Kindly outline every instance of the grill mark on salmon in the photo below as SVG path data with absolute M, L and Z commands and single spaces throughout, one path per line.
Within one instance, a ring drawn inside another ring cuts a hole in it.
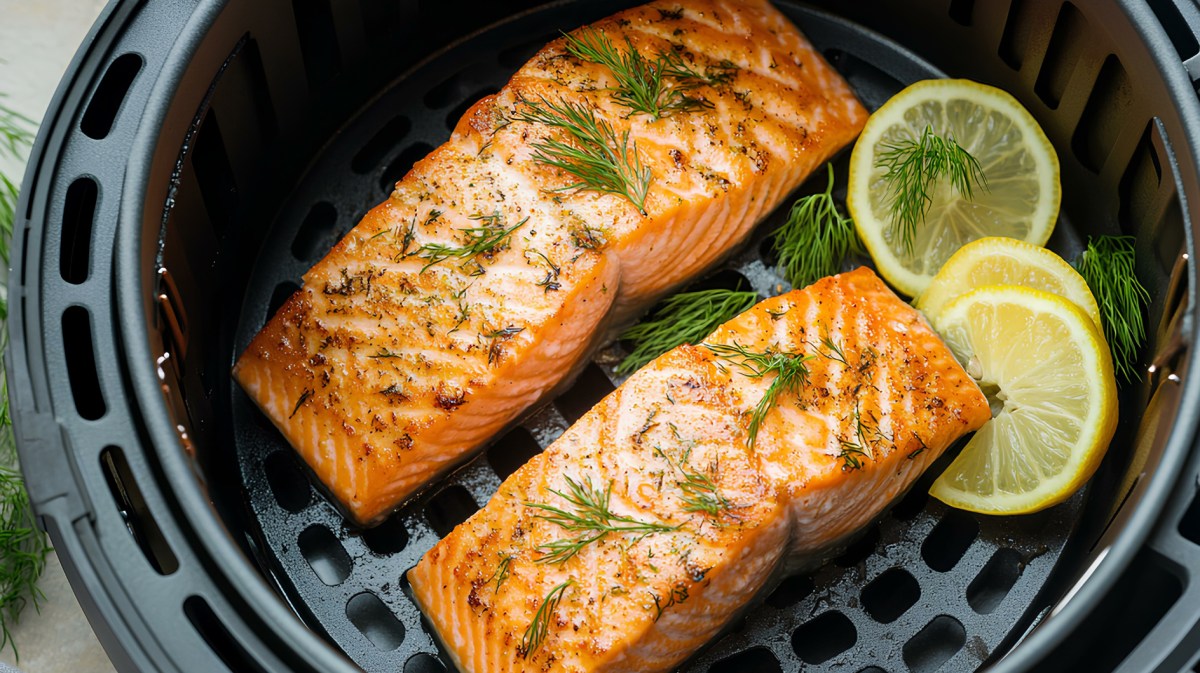
M 303 277 L 303 284 L 250 343 L 234 366 L 234 377 L 304 459 L 349 517 L 362 525 L 377 521 L 420 489 L 471 456 L 530 407 L 558 391 L 612 326 L 627 322 L 652 301 L 718 261 L 815 168 L 857 135 L 867 115 L 844 82 L 780 13 L 764 1 L 670 0 L 625 11 L 593 25 L 623 50 L 627 40 L 648 58 L 673 49 L 700 71 L 729 62 L 736 66 L 726 82 L 695 89 L 712 107 L 651 118 L 615 104 L 608 88 L 615 82 L 605 67 L 567 55 L 563 38 L 548 44 L 499 91 L 466 111 L 448 141 L 414 166 L 386 201 L 373 210 Z M 560 191 L 575 179 L 533 160 L 535 142 L 565 138 L 559 129 L 511 119 L 531 100 L 590 106 L 628 140 L 652 175 L 644 216 L 624 197 L 584 190 Z M 491 247 L 479 241 L 520 224 Z
M 986 398 L 919 314 L 892 293 L 870 270 L 859 269 L 765 301 L 714 331 L 705 343 L 811 355 L 808 382 L 796 393 L 781 396 L 764 421 L 752 449 L 747 444 L 748 419 L 773 377 L 749 378 L 734 363 L 702 345 L 675 348 L 637 372 L 548 447 L 503 482 L 489 503 L 434 546 L 408 575 L 415 598 L 459 670 L 466 672 L 553 671 L 584 673 L 672 670 L 715 637 L 782 573 L 798 572 L 829 560 L 854 535 L 897 499 L 949 445 L 991 418 Z M 546 545 L 573 535 L 530 505 L 543 504 L 573 512 L 566 478 L 610 489 L 612 514 L 661 526 L 655 533 L 610 533 L 562 563 L 546 563 Z M 548 619 L 548 633 L 537 649 L 523 648 L 522 638 L 550 590 L 569 581 Z M 683 486 L 687 474 L 704 475 L 725 503 L 710 511 L 697 511 Z M 845 461 L 844 446 L 852 440 L 866 447 L 857 468 Z M 502 560 L 506 577 L 496 581 Z

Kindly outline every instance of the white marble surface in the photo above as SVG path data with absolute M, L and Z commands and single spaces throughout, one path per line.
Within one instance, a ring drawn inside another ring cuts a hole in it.
M 6 95 L 6 104 L 35 121 L 42 118 L 62 74 L 105 3 L 101 0 L 0 0 L 0 92 Z M 114 670 L 95 637 L 68 584 L 57 558 L 52 556 L 40 584 L 45 596 L 38 613 L 28 608 L 13 632 L 20 652 L 20 661 L 16 660 L 10 648 L 0 652 L 0 671 L 6 670 L 2 664 L 17 665 L 23 673 L 103 673 Z M 23 174 L 21 165 L 0 158 L 0 170 L 15 178 Z

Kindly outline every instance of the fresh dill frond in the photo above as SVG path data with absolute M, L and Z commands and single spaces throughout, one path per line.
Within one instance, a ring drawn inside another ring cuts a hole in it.
M 666 300 L 658 311 L 622 333 L 619 338 L 635 343 L 632 352 L 623 359 L 616 369 L 617 373 L 622 375 L 632 373 L 664 353 L 684 343 L 697 343 L 722 324 L 752 307 L 758 299 L 756 292 L 724 289 L 713 289 L 679 293 Z
M 842 439 L 839 439 L 840 449 L 838 456 L 843 462 L 842 471 L 848 471 L 856 469 L 862 469 L 863 465 L 863 458 L 867 455 L 861 444 Z
M 705 348 L 741 369 L 743 375 L 749 378 L 764 378 L 771 373 L 775 376 L 752 413 L 748 431 L 748 447 L 753 449 L 761 425 L 770 411 L 777 403 L 779 396 L 785 393 L 798 393 L 808 381 L 809 372 L 806 363 L 815 356 L 788 352 L 776 352 L 769 349 L 762 352 L 754 352 L 735 342 L 731 344 L 703 344 Z
M 553 103 L 543 98 L 539 101 L 521 100 L 522 108 L 512 115 L 511 120 L 542 124 L 561 129 L 569 135 L 573 143 L 551 138 L 533 142 L 533 161 L 561 170 L 577 180 L 559 191 L 589 190 L 622 196 L 636 206 L 642 215 L 646 215 L 645 204 L 652 177 L 649 167 L 643 165 L 638 155 L 636 144 L 630 144 L 628 129 L 618 136 L 611 124 L 597 116 L 595 109 L 590 106 L 563 101 Z
M 0 100 L 0 155 L 19 160 L 23 159 L 24 153 L 33 142 L 34 134 L 33 130 L 37 124 L 32 120 L 11 108 Z M 0 99 L 5 97 L 0 93 Z
M 882 151 L 876 158 L 876 166 L 886 169 L 883 178 L 887 185 L 886 201 L 892 216 L 891 229 L 898 233 L 907 251 L 911 251 L 916 229 L 923 222 L 932 204 L 934 187 L 939 180 L 948 177 L 953 188 L 963 197 L 972 199 L 974 187 L 981 186 L 987 190 L 986 178 L 978 160 L 955 141 L 953 137 L 941 137 L 928 124 L 918 140 L 908 139 L 881 144 Z
M 509 228 L 503 228 L 499 214 L 488 216 L 478 216 L 474 218 L 483 221 L 483 226 L 462 228 L 458 230 L 466 234 L 467 240 L 463 246 L 454 246 L 437 243 L 423 244 L 414 254 L 429 261 L 421 268 L 422 273 L 434 265 L 451 258 L 463 259 L 466 263 L 472 261 L 479 255 L 491 253 L 502 247 L 514 231 L 522 226 L 529 220 L 528 216 Z
M 682 493 L 681 499 L 687 512 L 702 512 L 715 517 L 730 508 L 730 503 L 720 492 L 717 486 L 707 475 L 689 470 L 686 465 L 691 452 L 690 448 L 685 449 L 679 461 L 672 460 L 657 444 L 653 451 L 665 460 L 681 477 L 674 481 Z
M 1102 318 L 1103 330 L 1111 351 L 1114 368 L 1127 382 L 1139 377 L 1134 363 L 1145 338 L 1143 310 L 1151 298 L 1136 276 L 1135 239 L 1131 236 L 1102 235 L 1089 240 L 1086 250 L 1076 260 L 1074 265 L 1086 281 L 1098 303 Z
M 375 359 L 389 359 L 402 357 L 401 355 L 393 352 L 386 348 L 382 348 L 377 353 L 368 356 L 368 358 Z
M 794 288 L 802 288 L 822 278 L 838 273 L 848 255 L 864 253 L 852 220 L 839 212 L 833 198 L 834 172 L 832 164 L 828 164 L 828 182 L 824 192 L 801 197 L 793 205 L 785 224 L 772 234 L 772 248 L 778 259 L 781 272 Z
M 613 99 L 619 104 L 630 109 L 632 114 L 644 113 L 656 120 L 670 113 L 710 108 L 712 104 L 704 98 L 689 95 L 689 91 L 709 82 L 707 77 L 694 69 L 676 51 L 670 50 L 651 60 L 642 55 L 627 36 L 623 52 L 601 31 L 589 26 L 570 34 L 565 34 L 567 52 L 584 61 L 604 66 L 610 71 L 617 84 L 612 89 Z
M 613 481 L 604 489 L 593 486 L 590 477 L 583 481 L 577 481 L 566 475 L 568 492 L 549 490 L 567 501 L 569 510 L 542 503 L 524 502 L 525 506 L 540 511 L 535 516 L 576 534 L 570 537 L 553 541 L 537 548 L 542 555 L 535 562 L 562 564 L 577 554 L 585 547 L 604 538 L 610 533 L 640 533 L 639 539 L 653 533 L 677 530 L 679 526 L 671 526 L 655 522 L 642 521 L 628 516 L 616 515 L 609 507 Z
M 519 648 L 522 658 L 529 658 L 543 643 L 548 634 L 553 615 L 566 589 L 572 585 L 573 581 L 569 579 L 550 590 L 539 607 L 532 621 L 523 635 Z

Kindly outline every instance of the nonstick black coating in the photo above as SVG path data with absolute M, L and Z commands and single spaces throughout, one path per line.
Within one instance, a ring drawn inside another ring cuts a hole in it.
M 686 667 L 688 671 L 852 670 L 971 670 L 987 660 L 1005 638 L 1026 624 L 1035 595 L 1043 587 L 1076 523 L 1082 497 L 1038 515 L 1015 518 L 982 517 L 950 510 L 924 495 L 937 467 L 898 506 L 833 563 L 808 576 L 788 579 L 726 636 Z M 622 353 L 619 343 L 599 353 L 571 390 L 499 440 L 484 455 L 372 531 L 354 530 L 310 483 L 300 462 L 280 435 L 240 391 L 233 391 L 236 454 L 260 540 L 261 563 L 305 619 L 369 672 L 442 670 L 437 649 L 402 577 L 441 536 L 487 501 L 505 475 L 556 438 L 567 425 L 621 381 L 612 370 Z M 253 271 L 237 331 L 236 346 L 242 349 L 284 298 L 298 287 L 299 277 L 387 193 L 413 162 L 444 141 L 466 106 L 503 85 L 518 66 L 559 32 L 600 17 L 571 4 L 551 6 L 492 28 L 436 56 L 398 80 L 334 136 L 296 188 L 267 237 Z M 906 50 L 869 31 L 816 11 L 786 4 L 782 6 L 873 110 L 908 82 L 941 74 Z M 785 212 L 775 212 L 742 251 L 698 283 L 707 286 L 750 286 L 766 298 L 788 287 L 774 270 L 764 237 L 781 223 Z M 1070 257 L 1077 249 L 1077 238 L 1066 222 L 1058 223 L 1058 251 Z M 821 170 L 799 193 L 823 189 L 825 176 Z M 841 183 L 846 176 L 846 155 L 834 161 Z

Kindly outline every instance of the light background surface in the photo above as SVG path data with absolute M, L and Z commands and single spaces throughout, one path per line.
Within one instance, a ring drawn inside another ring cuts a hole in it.
M 34 120 L 41 120 L 63 73 L 105 4 L 102 0 L 0 0 L 0 89 L 8 106 Z M 57 557 L 52 555 L 40 584 L 45 596 L 38 612 L 27 608 L 13 633 L 20 653 L 19 663 L 9 647 L 0 652 L 0 664 L 16 665 L 25 673 L 106 673 L 114 670 L 95 637 L 70 588 Z M 0 157 L 0 169 L 19 183 L 24 167 Z

